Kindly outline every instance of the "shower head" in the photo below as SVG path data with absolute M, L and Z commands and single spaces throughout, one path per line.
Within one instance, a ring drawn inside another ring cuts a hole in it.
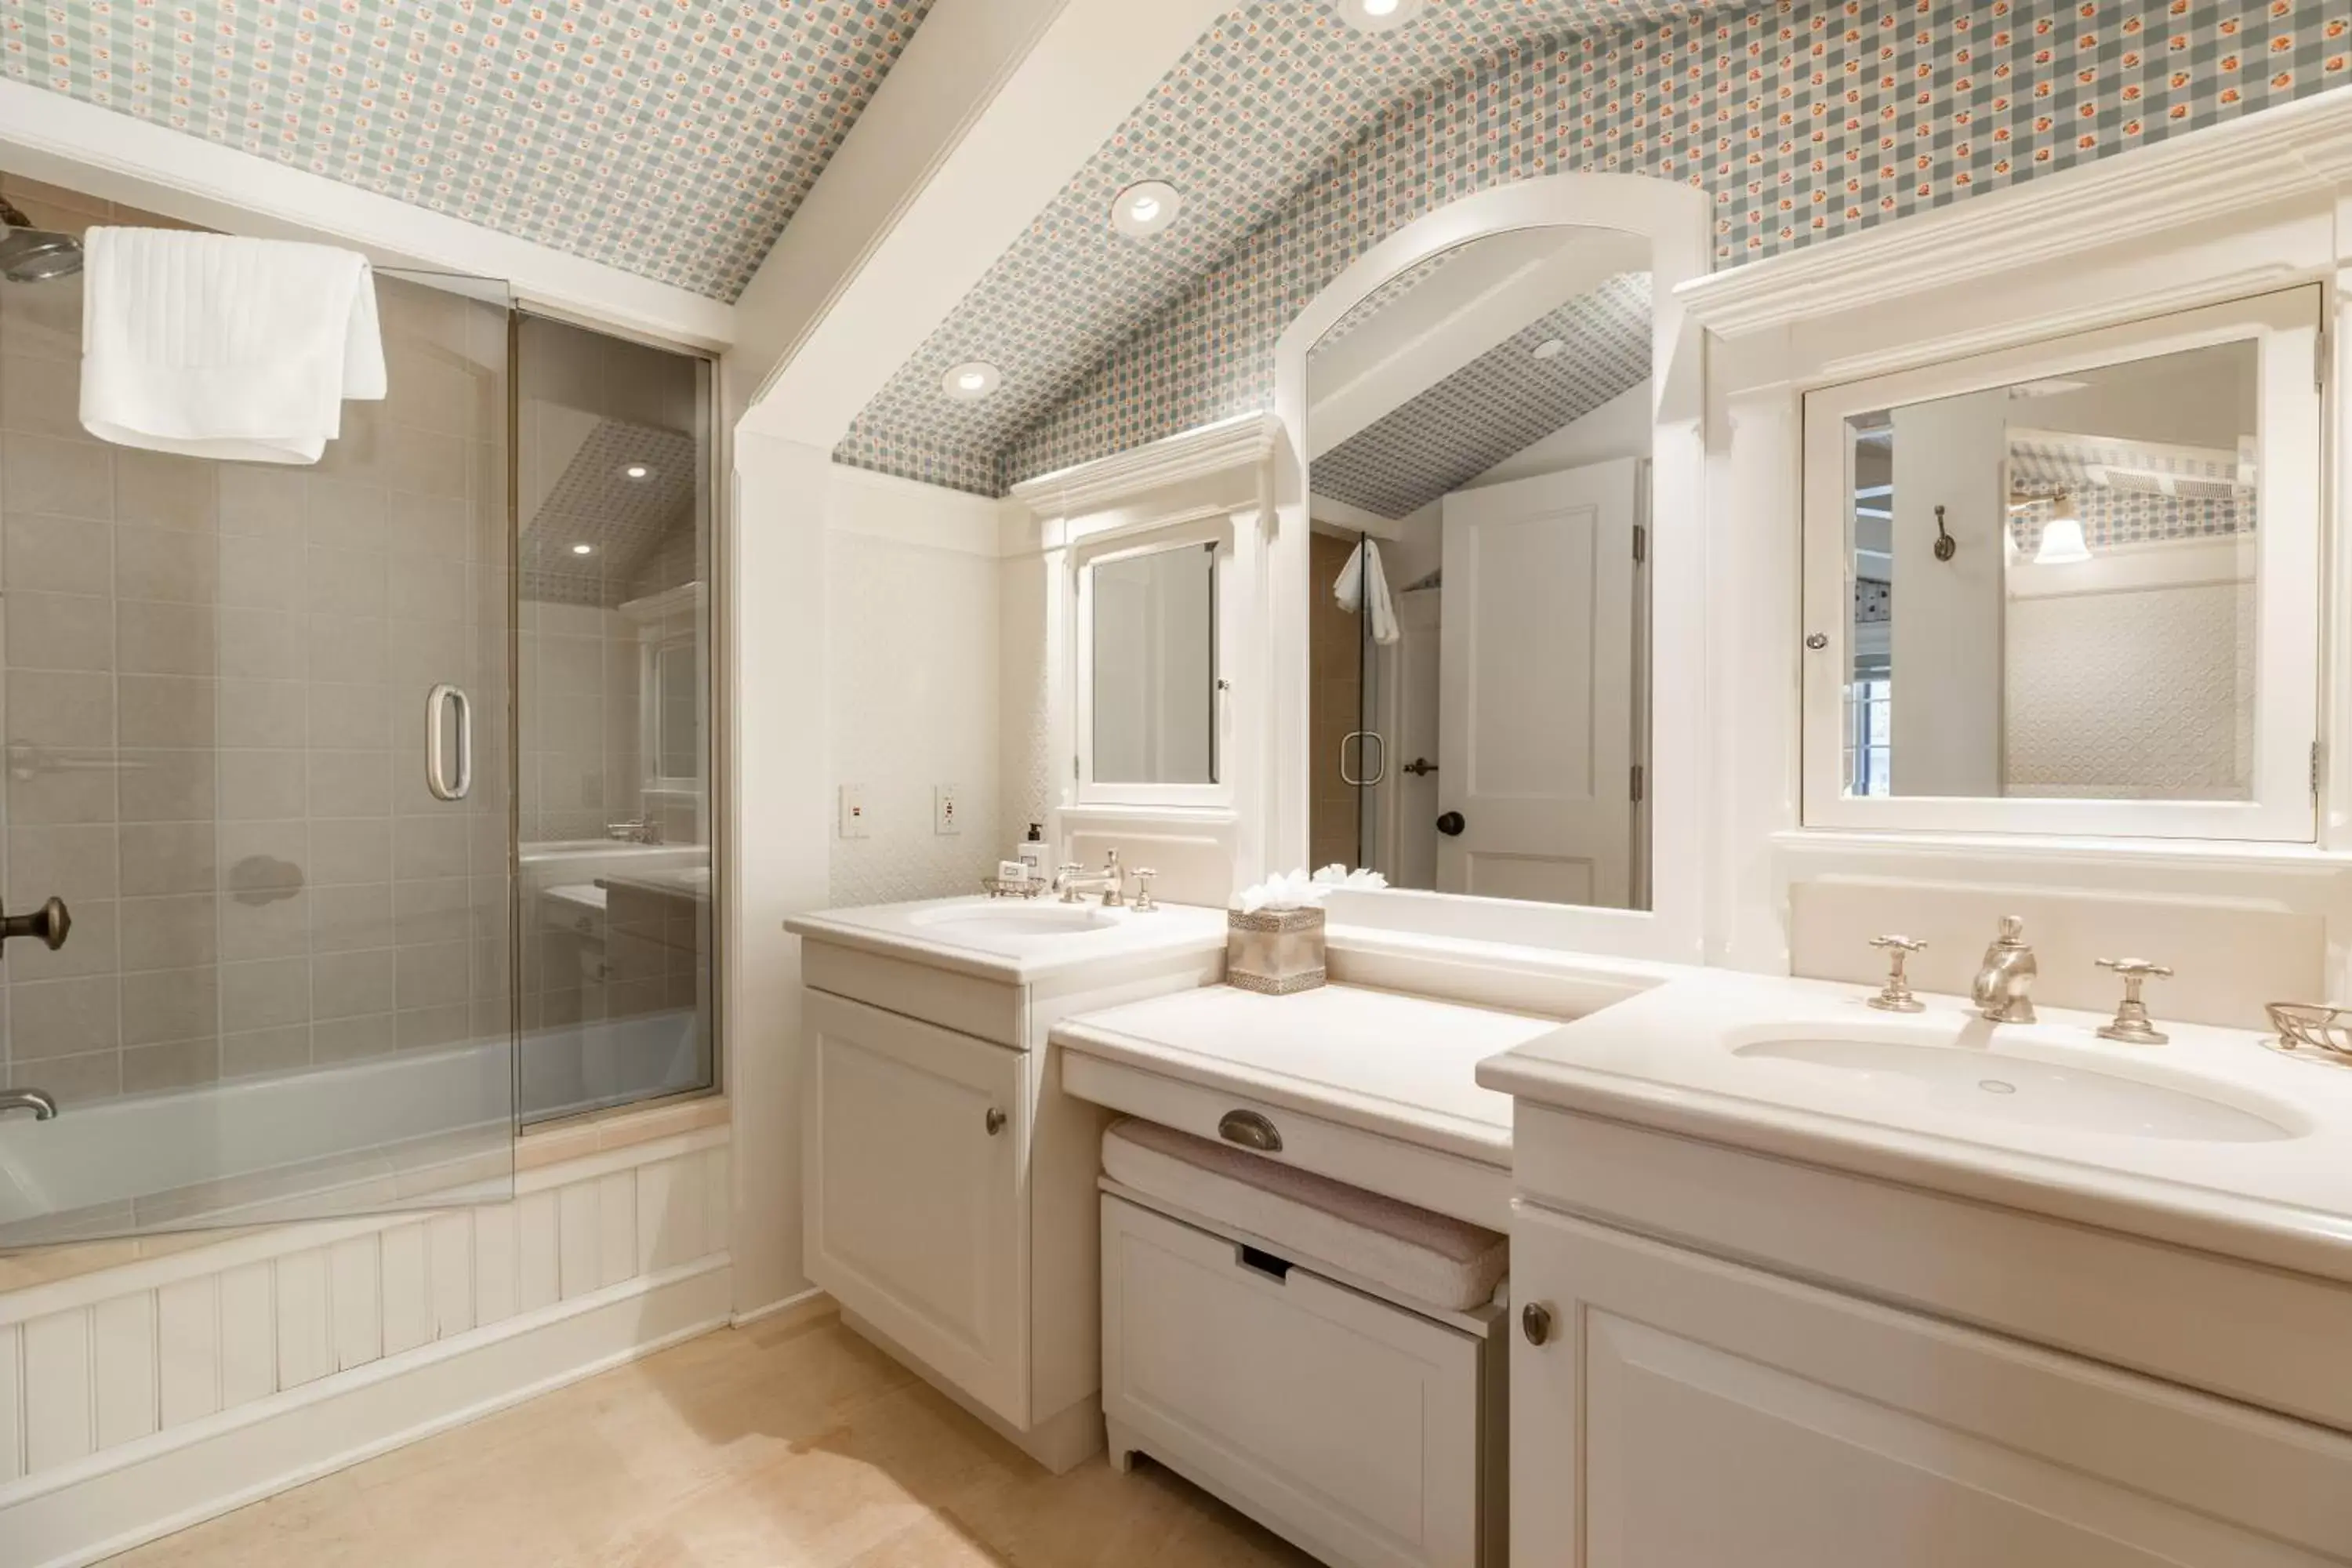
M 0 277 L 13 282 L 37 282 L 79 273 L 83 263 L 80 241 L 67 234 L 39 229 L 14 205 L 0 198 L 0 222 L 6 224 L 5 233 L 0 233 Z

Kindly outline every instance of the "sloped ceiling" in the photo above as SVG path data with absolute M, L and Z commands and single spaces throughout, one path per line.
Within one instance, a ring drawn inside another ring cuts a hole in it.
M 1386 518 L 1403 518 L 1646 379 L 1651 368 L 1650 280 L 1647 274 L 1624 274 L 1587 295 L 1570 300 L 1404 403 L 1314 461 L 1313 490 Z M 1556 356 L 1538 358 L 1537 348 L 1553 339 L 1563 344 Z
M 0 0 L 0 74 L 725 301 L 740 293 L 930 8 L 934 0 Z
M 1388 109 L 1440 79 L 1474 75 L 1511 47 L 1534 38 L 1703 12 L 1712 7 L 1650 0 L 1434 0 L 1411 25 L 1386 34 L 1362 34 L 1342 22 L 1326 0 L 1263 0 L 1226 14 L 1195 45 L 861 415 L 835 455 L 838 460 L 992 495 L 1003 492 L 1002 455 L 1017 436 L 1055 405 L 1113 346 L 1168 308 L 1297 195 L 1331 157 Z M 1171 227 L 1142 242 L 1118 234 L 1108 222 L 1114 196 L 1143 179 L 1167 180 L 1182 194 L 1182 209 Z M 940 390 L 947 371 L 971 359 L 995 363 L 1005 374 L 1000 391 L 981 403 L 950 401 Z

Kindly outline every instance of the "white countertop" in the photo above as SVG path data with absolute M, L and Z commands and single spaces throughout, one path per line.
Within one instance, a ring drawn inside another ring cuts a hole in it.
M 2352 1279 L 2352 1067 L 2268 1049 L 2258 1033 L 2161 1022 L 2161 988 L 2150 998 L 2170 1043 L 2145 1047 L 2105 1041 L 2092 1033 L 2107 1015 L 2044 1007 L 2035 1026 L 1990 1025 L 1958 998 L 1923 995 L 1927 1011 L 1906 1016 L 1867 1008 L 1867 987 L 1695 969 L 1482 1064 L 1479 1082 L 1531 1101 L 2296 1268 Z M 2190 1094 L 2254 1118 L 2226 1135 L 2189 1135 L 2169 1121 L 2168 1102 L 2155 1095 L 2137 1126 L 2098 1130 L 2019 1118 L 2035 1103 L 2060 1105 L 2077 1090 L 2109 1089 L 2088 1074 Z M 1778 1041 L 1844 1042 L 1867 1037 L 1964 1055 L 1969 1068 L 1929 1086 L 1901 1071 L 1860 1071 L 1784 1056 Z
M 1050 1036 L 1063 1048 L 1223 1089 L 1495 1166 L 1510 1164 L 1513 1103 L 1508 1094 L 1481 1086 L 1475 1070 L 1481 1060 L 1552 1034 L 1558 1021 L 1342 985 L 1276 998 L 1219 985 L 1174 994 L 1063 1020 Z
M 1103 909 L 1097 900 L 1067 907 L 1046 897 L 1034 900 L 998 900 L 975 896 L 827 910 L 786 919 L 783 929 L 806 940 L 821 941 L 1005 984 L 1031 984 L 1107 963 L 1156 954 L 1223 952 L 1226 938 L 1225 910 L 1168 903 L 1145 913 L 1128 909 Z M 1101 922 L 1096 929 L 1018 934 L 978 931 L 956 923 L 959 914 L 1001 912 L 1017 920 L 1024 911 L 1045 915 L 1070 910 L 1088 911 Z

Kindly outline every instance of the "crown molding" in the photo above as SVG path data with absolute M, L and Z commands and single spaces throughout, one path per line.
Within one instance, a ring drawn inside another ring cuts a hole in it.
M 1134 448 L 1037 477 L 1012 487 L 1011 496 L 1041 517 L 1079 515 L 1134 500 L 1150 492 L 1268 463 L 1285 438 L 1282 422 L 1272 413 L 1257 412 L 1230 417 Z
M 2352 93 L 2339 89 L 1960 201 L 1956 205 L 1691 280 L 1675 289 L 1690 318 L 1721 336 L 1737 337 L 1804 320 L 1896 300 L 2023 268 L 2051 266 L 2114 244 L 2121 238 L 2205 225 L 2284 200 L 2335 196 L 2352 175 Z

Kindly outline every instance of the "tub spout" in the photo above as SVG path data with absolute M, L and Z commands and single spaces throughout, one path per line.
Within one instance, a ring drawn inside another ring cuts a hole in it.
M 54 1119 L 58 1114 L 58 1105 L 51 1096 L 37 1089 L 0 1090 L 0 1112 L 19 1110 L 31 1110 L 38 1121 Z

